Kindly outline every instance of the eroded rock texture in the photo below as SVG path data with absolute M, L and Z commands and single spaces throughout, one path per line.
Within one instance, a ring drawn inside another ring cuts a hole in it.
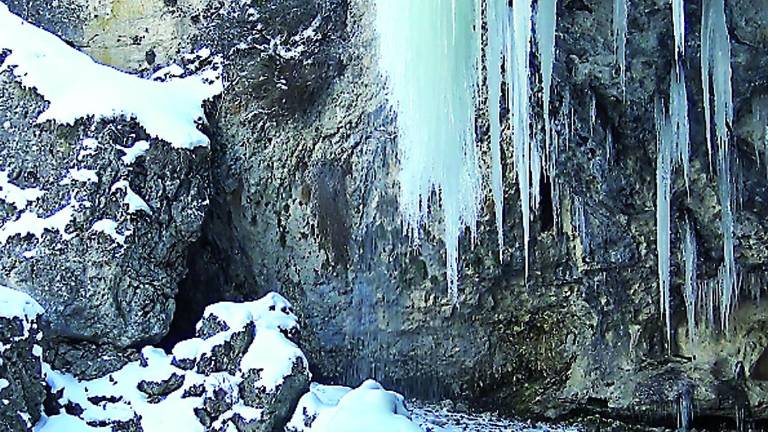
M 443 248 L 436 236 L 428 235 L 417 249 L 403 235 L 397 208 L 397 157 L 395 115 L 388 105 L 377 68 L 373 2 L 369 0 L 315 0 L 171 2 L 157 0 L 134 3 L 146 8 L 140 25 L 114 0 L 110 13 L 96 2 L 69 0 L 57 16 L 42 1 L 9 2 L 14 9 L 66 37 L 101 60 L 131 70 L 149 72 L 157 64 L 205 45 L 224 56 L 226 90 L 210 117 L 212 191 L 201 238 L 188 252 L 189 275 L 181 285 L 171 340 L 190 336 L 202 308 L 215 301 L 251 299 L 278 289 L 293 301 L 304 322 L 303 343 L 319 378 L 355 385 L 368 376 L 411 396 L 455 397 L 522 414 L 556 416 L 584 410 L 649 422 L 674 422 L 676 405 L 690 394 L 700 414 L 731 417 L 746 406 L 753 417 L 767 417 L 765 303 L 751 301 L 750 291 L 762 289 L 765 265 L 766 170 L 761 133 L 756 132 L 752 104 L 766 92 L 766 1 L 733 0 L 725 4 L 731 38 L 736 121 L 732 136 L 735 175 L 740 197 L 736 215 L 737 260 L 742 272 L 741 302 L 728 335 L 706 333 L 694 347 L 686 342 L 681 257 L 673 256 L 673 344 L 667 347 L 656 279 L 655 199 L 656 137 L 653 113 L 655 96 L 666 95 L 674 52 L 670 3 L 642 0 L 630 2 L 626 97 L 622 91 L 611 38 L 611 0 L 561 1 L 558 8 L 553 114 L 564 110 L 566 97 L 572 102 L 575 128 L 557 162 L 558 198 L 546 194 L 533 224 L 531 275 L 525 281 L 518 192 L 512 173 L 512 151 L 504 145 L 505 249 L 499 261 L 490 199 L 473 248 L 466 241 L 462 249 L 460 303 L 454 306 L 446 292 Z M 722 257 L 717 186 L 710 170 L 704 138 L 699 60 L 699 2 L 686 2 L 687 38 L 685 59 L 692 135 L 692 174 L 690 194 L 676 177 L 672 200 L 675 228 L 688 216 L 699 240 L 699 279 L 715 279 Z M 163 287 L 172 296 L 175 279 L 150 277 L 146 283 Z M 136 330 L 151 340 L 159 327 Z M 673 232 L 673 251 L 681 251 L 680 234 Z M 126 326 L 147 324 L 128 314 Z M 131 289 L 116 285 L 118 296 Z M 156 237 L 137 237 L 152 245 Z M 25 267 L 13 262 L 14 273 Z M 69 306 L 81 307 L 78 297 Z

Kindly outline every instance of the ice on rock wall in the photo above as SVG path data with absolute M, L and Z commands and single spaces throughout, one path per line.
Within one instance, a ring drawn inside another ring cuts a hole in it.
M 711 162 L 713 150 L 711 130 L 714 122 L 715 135 L 717 142 L 717 167 L 719 196 L 721 207 L 721 229 L 723 237 L 723 251 L 724 261 L 719 273 L 719 294 L 720 322 L 722 329 L 727 330 L 729 318 L 734 305 L 737 292 L 736 275 L 736 266 L 734 252 L 734 223 L 732 205 L 732 187 L 728 129 L 733 120 L 730 54 L 730 41 L 727 27 L 723 0 L 703 0 L 701 34 L 701 64 L 705 122 L 707 142 Z
M 696 314 L 697 290 L 697 246 L 695 234 L 693 226 L 689 219 L 686 219 L 684 230 L 683 257 L 685 266 L 685 280 L 683 288 L 683 296 L 685 302 L 689 343 L 693 344 L 696 338 L 696 324 L 695 320 Z
M 628 6 L 627 5 L 627 0 L 613 0 L 612 34 L 614 46 L 614 53 L 620 68 L 620 80 L 623 94 L 625 92 L 626 86 L 626 51 Z
M 406 230 L 417 242 L 423 225 L 430 221 L 429 208 L 442 208 L 443 238 L 446 248 L 447 276 L 450 293 L 456 298 L 458 294 L 458 247 L 460 234 L 467 228 L 473 229 L 476 224 L 482 192 L 475 142 L 474 123 L 476 85 L 478 80 L 479 33 L 475 28 L 478 11 L 474 2 L 459 0 L 378 0 L 376 20 L 380 38 L 380 65 L 388 80 L 389 96 L 398 113 L 400 173 L 400 208 Z
M 675 58 L 677 63 L 679 64 L 685 51 L 684 49 L 685 43 L 684 39 L 685 29 L 684 0 L 672 0 L 673 20 L 675 44 Z
M 512 9 L 510 35 L 507 48 L 508 58 L 508 82 L 511 90 L 509 94 L 510 117 L 513 141 L 515 168 L 520 194 L 524 239 L 525 272 L 527 276 L 529 267 L 530 212 L 531 206 L 531 171 L 539 168 L 532 165 L 532 145 L 530 125 L 530 99 L 529 66 L 532 31 L 531 19 L 532 15 L 532 0 L 519 0 L 514 2 Z
M 488 41 L 486 59 L 486 65 L 488 77 L 488 113 L 490 125 L 491 165 L 491 184 L 495 207 L 495 214 L 498 236 L 499 252 L 501 256 L 503 248 L 503 191 L 501 157 L 501 124 L 500 107 L 501 101 L 502 67 L 504 53 L 505 23 L 508 17 L 508 8 L 505 1 L 489 1 L 488 6 L 487 17 Z
M 656 216 L 657 222 L 657 252 L 660 298 L 660 307 L 666 327 L 667 342 L 671 341 L 670 281 L 670 253 L 671 191 L 672 157 L 674 150 L 674 132 L 673 127 L 666 113 L 662 101 L 656 100 L 655 115 L 657 134 L 657 170 L 656 174 L 657 202 Z
M 543 94 L 543 109 L 545 133 L 545 145 L 546 163 L 549 168 L 548 170 L 550 175 L 554 175 L 554 164 L 552 160 L 556 154 L 553 148 L 552 125 L 552 121 L 550 117 L 550 102 L 553 68 L 555 52 L 555 37 L 557 4 L 557 0 L 540 0 L 537 5 L 536 24 L 537 46 L 541 67 Z

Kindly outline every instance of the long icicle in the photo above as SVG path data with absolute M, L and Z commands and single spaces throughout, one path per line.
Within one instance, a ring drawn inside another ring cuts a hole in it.
M 686 218 L 684 233 L 683 253 L 685 269 L 685 280 L 683 294 L 685 301 L 689 344 L 692 346 L 695 342 L 696 338 L 696 325 L 695 318 L 697 298 L 697 247 L 696 238 L 693 225 L 689 218 Z
M 503 249 L 503 207 L 504 203 L 501 158 L 501 127 L 500 108 L 502 75 L 502 61 L 504 53 L 505 22 L 507 18 L 508 8 L 505 1 L 487 0 L 487 19 L 488 49 L 486 56 L 486 66 L 488 77 L 488 111 L 490 126 L 491 165 L 491 185 L 494 201 L 495 215 L 498 239 L 499 255 L 501 260 Z
M 626 89 L 626 50 L 628 9 L 627 0 L 613 0 L 613 9 L 612 32 L 614 47 L 614 55 L 620 68 L 620 80 L 622 91 L 622 95 L 625 95 Z
M 531 166 L 530 111 L 529 66 L 532 29 L 531 23 L 532 11 L 532 0 L 516 0 L 512 8 L 510 34 L 508 50 L 511 67 L 508 68 L 511 72 L 508 82 L 511 86 L 510 96 L 511 119 L 515 164 L 520 194 L 523 222 L 525 271 L 526 279 L 529 272 L 529 255 L 531 192 L 530 172 Z
M 547 173 L 554 183 L 554 170 L 555 164 L 552 158 L 556 157 L 556 151 L 553 147 L 552 124 L 552 120 L 550 117 L 550 103 L 553 67 L 555 52 L 555 40 L 556 24 L 557 0 L 539 0 L 537 8 L 536 21 L 537 47 L 541 65 L 542 83 L 542 99 L 545 133 L 545 164 L 548 168 Z
M 674 130 L 661 100 L 657 99 L 655 107 L 655 115 L 657 134 L 657 172 L 656 176 L 657 204 L 656 214 L 657 218 L 657 251 L 660 300 L 660 308 L 666 327 L 666 342 L 671 343 L 670 279 L 670 257 L 671 187 L 672 155 L 674 151 Z
M 711 118 L 714 117 L 714 125 L 718 148 L 718 181 L 721 209 L 721 229 L 723 237 L 723 251 L 724 261 L 719 272 L 720 292 L 720 327 L 727 332 L 731 313 L 734 307 L 737 293 L 736 268 L 734 249 L 734 220 L 732 206 L 732 188 L 728 129 L 733 123 L 733 109 L 731 80 L 732 74 L 730 62 L 730 42 L 725 15 L 724 0 L 704 0 L 702 15 L 702 79 L 705 98 L 704 102 L 708 144 L 711 152 Z M 714 114 L 711 110 L 710 93 L 714 100 Z

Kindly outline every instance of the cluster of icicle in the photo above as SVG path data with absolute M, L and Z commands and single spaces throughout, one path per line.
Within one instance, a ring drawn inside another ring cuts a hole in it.
M 537 208 L 542 174 L 553 178 L 558 145 L 549 112 L 555 50 L 556 0 L 515 0 L 510 7 L 506 0 L 377 0 L 377 25 L 380 36 L 380 63 L 388 79 L 389 94 L 398 114 L 400 173 L 400 204 L 406 231 L 418 243 L 425 224 L 442 216 L 448 284 L 455 301 L 458 297 L 459 238 L 468 229 L 474 234 L 484 193 L 484 172 L 480 165 L 475 113 L 484 88 L 487 92 L 487 112 L 490 125 L 490 185 L 493 196 L 500 254 L 503 249 L 502 124 L 501 112 L 502 83 L 506 81 L 515 174 L 520 192 L 526 276 L 528 272 L 531 210 Z M 729 39 L 725 19 L 724 0 L 703 0 L 701 39 L 701 64 L 707 144 L 711 161 L 713 157 L 712 128 L 717 144 L 717 166 L 725 263 L 720 270 L 718 296 L 721 326 L 726 330 L 737 292 L 733 237 L 733 220 L 728 129 L 733 117 Z M 671 0 L 674 34 L 675 61 L 670 74 L 668 102 L 656 102 L 657 153 L 657 251 L 661 312 L 671 342 L 670 270 L 671 250 L 671 198 L 674 168 L 681 167 L 688 191 L 690 178 L 690 138 L 685 66 L 685 27 L 684 0 Z M 696 303 L 696 240 L 692 222 L 685 220 L 683 247 L 686 279 L 683 289 L 690 335 L 694 333 Z M 612 34 L 622 90 L 626 85 L 627 0 L 613 0 Z M 534 103 L 530 86 L 532 50 L 536 53 L 541 73 L 544 140 L 534 139 L 531 110 Z M 487 70 L 485 77 L 478 71 Z
M 734 228 L 728 128 L 733 120 L 730 55 L 730 46 L 723 0 L 703 0 L 701 28 L 701 71 L 707 147 L 710 163 L 713 158 L 712 132 L 714 119 L 715 138 L 717 142 L 717 170 L 719 197 L 721 205 L 721 230 L 723 238 L 724 261 L 719 272 L 717 297 L 709 282 L 702 293 L 708 305 L 708 322 L 714 322 L 714 311 L 716 302 L 720 313 L 719 320 L 722 330 L 727 330 L 730 315 L 735 306 L 737 288 L 734 249 Z M 671 344 L 670 278 L 671 230 L 671 212 L 670 205 L 673 170 L 676 165 L 682 165 L 686 189 L 689 190 L 689 153 L 690 141 L 687 94 L 684 65 L 685 37 L 684 0 L 672 0 L 675 47 L 675 61 L 670 76 L 668 107 L 658 100 L 656 104 L 657 157 L 657 240 L 658 272 L 662 315 L 665 321 L 667 339 Z M 698 289 L 696 283 L 696 242 L 694 229 L 690 220 L 686 219 L 683 229 L 683 258 L 685 269 L 683 296 L 685 302 L 689 338 L 692 343 L 695 335 L 696 308 Z
M 475 132 L 475 109 L 483 89 L 482 66 L 487 68 L 487 109 L 490 126 L 491 155 L 490 182 L 494 201 L 500 254 L 503 247 L 503 204 L 501 146 L 502 119 L 500 113 L 502 80 L 509 84 L 508 101 L 514 156 L 514 167 L 520 189 L 527 275 L 530 228 L 530 210 L 538 205 L 540 180 L 546 167 L 552 166 L 555 143 L 549 118 L 549 103 L 555 42 L 556 0 L 540 0 L 534 17 L 533 0 L 516 0 L 511 8 L 505 0 L 472 1 L 462 0 L 378 0 L 377 5 L 377 25 L 380 36 L 380 64 L 388 79 L 390 96 L 398 115 L 400 171 L 400 206 L 406 229 L 411 238 L 418 242 L 423 226 L 430 221 L 431 209 L 442 208 L 443 238 L 446 248 L 448 288 L 454 299 L 458 298 L 458 249 L 460 235 L 468 228 L 474 232 L 484 191 Z M 530 58 L 533 45 L 533 21 L 536 25 L 536 46 L 542 74 L 545 136 L 544 144 L 532 139 L 531 120 Z M 485 21 L 487 42 L 483 44 L 482 28 Z

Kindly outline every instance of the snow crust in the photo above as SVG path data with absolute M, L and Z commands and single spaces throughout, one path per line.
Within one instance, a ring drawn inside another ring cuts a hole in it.
M 209 144 L 209 140 L 195 125 L 204 119 L 203 102 L 221 93 L 223 87 L 218 71 L 210 69 L 186 78 L 171 78 L 165 82 L 147 80 L 95 62 L 85 54 L 72 48 L 57 37 L 28 23 L 8 10 L 6 4 L 0 3 L 0 48 L 12 51 L 0 68 L 0 72 L 10 70 L 24 87 L 33 88 L 49 102 L 49 107 L 36 119 L 40 123 L 51 120 L 63 124 L 73 124 L 77 119 L 93 116 L 98 119 L 119 117 L 134 118 L 153 136 L 169 142 L 173 147 L 191 149 Z
M 301 398 L 294 415 L 286 429 L 292 432 L 356 432 L 360 431 L 377 432 L 423 432 L 421 428 L 411 420 L 410 414 L 406 408 L 403 396 L 384 389 L 377 381 L 367 380 L 355 389 L 339 386 L 329 386 L 313 383 L 309 392 Z

